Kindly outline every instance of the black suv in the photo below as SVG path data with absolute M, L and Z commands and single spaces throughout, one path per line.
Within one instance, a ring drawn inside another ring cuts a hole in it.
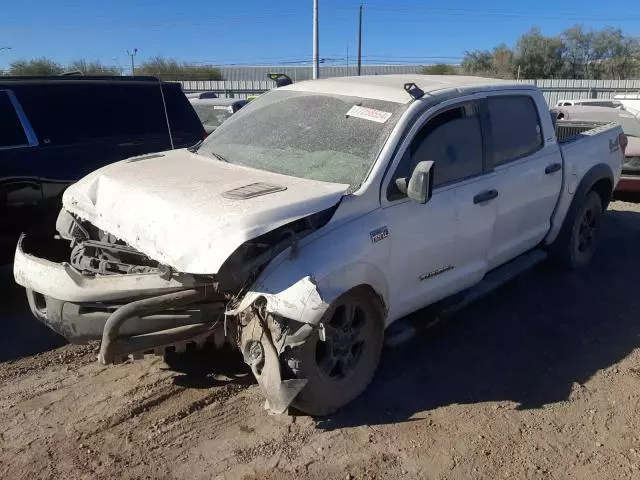
M 62 192 L 70 184 L 96 169 L 112 162 L 142 154 L 191 146 L 204 138 L 206 132 L 178 83 L 161 82 L 154 77 L 0 77 L 0 264 L 10 259 L 20 232 L 40 232 L 53 227 L 59 209 Z

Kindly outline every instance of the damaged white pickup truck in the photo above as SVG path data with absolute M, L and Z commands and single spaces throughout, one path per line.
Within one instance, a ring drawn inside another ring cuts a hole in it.
M 250 103 L 195 148 L 131 158 L 96 171 L 66 190 L 57 224 L 59 236 L 46 242 L 24 236 L 16 249 L 14 279 L 26 288 L 33 314 L 74 343 L 101 338 L 100 362 L 109 363 L 207 341 L 237 345 L 254 373 L 272 411 L 283 412 L 290 404 L 309 414 L 325 415 L 348 403 L 368 387 L 378 365 L 386 326 L 407 314 L 480 283 L 487 274 L 531 251 L 549 253 L 572 269 L 590 262 L 601 218 L 620 175 L 626 139 L 617 125 L 592 125 L 556 132 L 543 96 L 534 86 L 463 76 L 378 76 L 331 79 L 298 83 L 269 92 Z

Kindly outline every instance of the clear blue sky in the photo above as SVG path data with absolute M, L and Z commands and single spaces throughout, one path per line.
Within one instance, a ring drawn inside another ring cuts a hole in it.
M 311 57 L 312 0 L 181 0 L 7 0 L 0 3 L 0 46 L 11 46 L 13 50 L 0 50 L 0 68 L 6 67 L 11 60 L 44 56 L 65 63 L 75 58 L 97 59 L 106 64 L 128 67 L 127 49 L 139 48 L 136 62 L 157 54 L 188 61 L 216 64 L 277 64 L 307 60 Z M 457 62 L 465 50 L 490 48 L 502 42 L 512 45 L 520 33 L 537 24 L 545 34 L 555 34 L 577 23 L 596 28 L 612 25 L 634 36 L 640 36 L 640 2 L 636 0 L 537 0 L 524 3 L 510 0 L 372 0 L 365 3 L 364 22 L 363 55 L 367 63 L 410 63 Z M 320 0 L 320 55 L 337 63 L 344 63 L 348 48 L 351 62 L 355 58 L 357 39 L 357 11 L 360 0 Z

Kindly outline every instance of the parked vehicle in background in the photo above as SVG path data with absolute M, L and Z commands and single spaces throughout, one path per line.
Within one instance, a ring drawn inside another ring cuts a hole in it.
M 640 119 L 640 94 L 619 94 L 614 97 L 617 101 L 621 102 L 625 109 Z
M 229 98 L 208 98 L 204 99 L 194 98 L 190 98 L 189 100 L 202 123 L 206 133 L 210 134 L 226 120 L 249 102 L 249 100 Z
M 551 255 L 569 269 L 585 267 L 594 255 L 601 219 L 620 174 L 626 139 L 619 125 L 584 124 L 577 136 L 553 125 L 544 96 L 535 86 L 480 77 L 400 75 L 351 77 L 302 82 L 276 89 L 260 96 L 220 126 L 197 148 L 162 153 L 152 162 L 128 160 L 95 171 L 66 191 L 57 225 L 60 236 L 56 255 L 45 256 L 26 236 L 18 245 L 14 267 L 15 281 L 24 286 L 34 315 L 73 342 L 101 339 L 100 361 L 107 363 L 195 343 L 227 341 L 242 352 L 274 412 L 283 412 L 289 404 L 313 415 L 329 414 L 357 397 L 372 380 L 380 358 L 385 328 L 400 318 L 427 305 L 474 287 L 484 288 Z
M 189 99 L 203 99 L 218 98 L 218 96 L 216 92 L 212 91 L 204 91 L 200 92 L 194 92 L 186 93 L 186 97 Z
M 556 104 L 557 107 L 568 106 L 576 106 L 580 105 L 585 106 L 604 107 L 615 108 L 622 108 L 623 106 L 622 102 L 614 99 L 572 99 L 568 100 L 559 100 Z
M 622 175 L 615 190 L 622 192 L 640 192 L 640 119 L 629 111 L 602 107 L 574 106 L 576 107 L 557 107 L 550 110 L 557 120 L 559 125 L 566 127 L 573 124 L 579 128 L 581 122 L 614 122 L 620 125 L 623 131 L 628 138 L 628 144 L 626 150 L 624 163 L 622 169 Z
M 3 263 L 10 259 L 15 247 L 15 243 L 21 232 L 47 228 L 54 232 L 54 224 L 63 191 L 67 186 L 96 169 L 109 163 L 142 154 L 190 146 L 202 139 L 205 131 L 178 83 L 161 83 L 153 77 L 103 77 L 57 76 L 53 77 L 6 77 L 0 79 L 0 260 Z

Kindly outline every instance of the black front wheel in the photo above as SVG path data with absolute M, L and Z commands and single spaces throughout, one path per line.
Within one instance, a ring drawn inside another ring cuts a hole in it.
M 293 402 L 292 406 L 305 413 L 313 415 L 327 415 L 349 403 L 364 391 L 372 379 L 378 366 L 382 348 L 384 332 L 384 311 L 378 297 L 368 289 L 360 288 L 343 294 L 332 305 L 321 322 L 324 330 L 324 341 L 320 339 L 320 334 L 316 331 L 300 346 L 288 351 L 285 357 L 286 367 L 298 378 L 308 379 L 308 383 Z

